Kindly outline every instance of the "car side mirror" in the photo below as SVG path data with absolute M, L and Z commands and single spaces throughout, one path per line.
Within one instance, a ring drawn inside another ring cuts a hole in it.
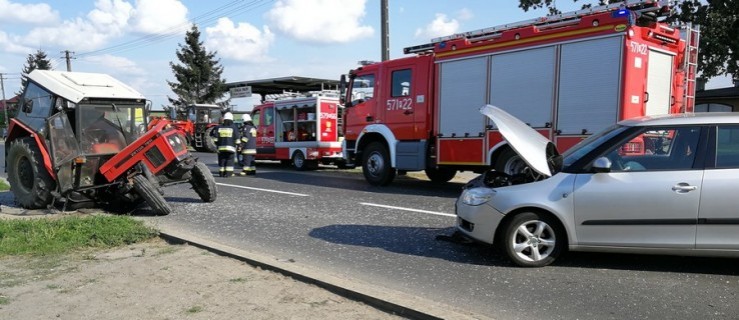
M 22 110 L 24 113 L 28 113 L 32 112 L 33 106 L 33 100 L 29 99 L 26 99 L 24 102 L 22 109 Z
M 600 157 L 595 160 L 592 166 L 592 171 L 596 173 L 606 173 L 611 171 L 612 163 L 607 157 Z

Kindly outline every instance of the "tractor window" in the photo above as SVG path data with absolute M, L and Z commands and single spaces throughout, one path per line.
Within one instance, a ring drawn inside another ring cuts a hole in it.
M 52 105 L 52 96 L 51 94 L 34 83 L 28 82 L 22 103 L 22 107 L 20 110 L 26 112 L 29 117 L 40 118 L 45 118 L 49 116 Z M 31 112 L 26 108 L 30 107 L 30 111 Z
M 130 105 L 118 105 L 114 108 L 112 104 L 108 105 L 102 104 L 94 104 L 90 105 L 80 105 L 77 116 L 79 122 L 78 127 L 81 134 L 80 139 L 80 147 L 85 154 L 107 154 L 120 152 L 127 144 L 127 141 L 133 141 L 136 136 L 132 122 L 135 123 L 135 108 Z

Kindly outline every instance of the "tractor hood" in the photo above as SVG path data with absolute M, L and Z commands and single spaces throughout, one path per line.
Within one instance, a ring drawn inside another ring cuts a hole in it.
M 143 95 L 127 85 L 106 74 L 92 73 L 55 71 L 37 69 L 31 72 L 28 76 L 29 79 L 50 91 L 55 93 L 72 102 L 77 103 L 86 98 L 130 99 L 141 100 L 146 99 Z
M 485 105 L 480 110 L 480 112 L 490 118 L 498 129 L 504 138 L 514 150 L 531 168 L 539 173 L 548 177 L 562 168 L 556 168 L 556 166 L 552 160 L 560 156 L 553 143 L 531 127 L 521 121 L 498 107 L 490 105 Z

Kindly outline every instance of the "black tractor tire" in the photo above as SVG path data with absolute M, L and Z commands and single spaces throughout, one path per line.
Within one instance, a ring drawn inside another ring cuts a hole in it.
M 29 209 L 37 209 L 46 208 L 52 202 L 53 198 L 52 191 L 56 189 L 56 183 L 51 177 L 47 170 L 44 166 L 41 152 L 34 139 L 29 137 L 11 141 L 7 154 L 6 166 L 9 184 L 14 195 L 16 202 L 24 208 Z
M 362 166 L 364 178 L 372 185 L 379 186 L 385 186 L 390 184 L 394 179 L 397 173 L 397 170 L 391 167 L 391 161 L 389 156 L 389 152 L 381 142 L 371 142 L 363 152 Z
M 195 191 L 200 197 L 203 202 L 214 202 L 217 197 L 217 189 L 214 177 L 207 165 L 201 162 L 197 162 L 191 171 L 190 183 Z
M 170 206 L 159 191 L 157 187 L 150 182 L 151 181 L 144 176 L 140 174 L 133 177 L 133 185 L 138 194 L 143 198 L 156 214 L 161 216 L 170 214 L 172 210 Z
M 213 126 L 206 129 L 204 133 L 202 138 L 203 142 L 203 152 L 216 153 L 218 149 L 216 144 L 212 137 L 211 136 L 212 131 L 217 127 Z
M 425 170 L 425 173 L 430 180 L 435 183 L 444 183 L 448 182 L 453 179 L 457 172 L 456 170 L 447 168 L 429 168 Z

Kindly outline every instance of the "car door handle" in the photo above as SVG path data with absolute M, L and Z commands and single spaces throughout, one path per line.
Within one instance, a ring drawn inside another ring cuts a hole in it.
M 672 187 L 672 190 L 678 193 L 686 193 L 692 191 L 697 190 L 697 186 L 692 186 L 686 183 L 680 183 Z
M 408 115 L 413 114 L 413 111 L 409 110 L 407 110 L 403 112 L 404 115 Z

